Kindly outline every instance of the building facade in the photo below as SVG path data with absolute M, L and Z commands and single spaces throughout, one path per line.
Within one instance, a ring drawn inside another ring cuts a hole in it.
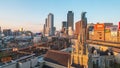
M 62 22 L 62 27 L 61 32 L 64 33 L 67 31 L 67 22 L 65 21 Z
M 120 32 L 119 25 L 113 25 L 113 23 L 96 23 L 98 24 L 90 25 L 88 28 L 88 32 L 89 40 L 97 40 L 101 41 L 114 42 L 120 42 Z
M 48 18 L 46 18 L 45 21 L 45 35 L 47 35 L 48 36 L 50 31 L 49 27 Z
M 67 28 L 71 27 L 73 31 L 74 29 L 74 13 L 72 11 L 68 11 L 67 16 Z
M 75 35 L 78 35 L 80 32 L 80 23 L 82 22 L 79 21 L 75 23 Z
M 6 36 L 11 36 L 12 34 L 12 33 L 11 29 L 3 29 L 3 34 Z
M 67 28 L 67 23 L 68 22 L 64 21 L 62 23 L 62 28 Z
M 0 26 L 0 35 L 2 33 L 1 28 Z
M 54 35 L 54 15 L 51 13 L 49 13 L 48 18 L 48 26 L 50 30 L 49 34 L 50 36 Z
M 45 35 L 45 27 L 46 25 L 44 23 L 43 30 L 43 35 Z
M 48 16 L 49 17 L 45 19 L 45 24 L 43 28 L 43 29 L 45 36 L 53 36 L 55 31 L 54 22 L 54 15 L 51 13 L 49 13 Z

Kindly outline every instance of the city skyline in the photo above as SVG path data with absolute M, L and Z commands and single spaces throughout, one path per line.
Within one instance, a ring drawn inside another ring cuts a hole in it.
M 88 22 L 96 23 L 99 22 L 113 22 L 114 24 L 118 24 L 120 17 L 120 13 L 119 15 L 120 10 L 119 3 L 120 1 L 116 1 L 110 0 L 112 1 L 107 0 L 103 1 L 105 0 L 96 1 L 96 0 L 91 1 L 87 0 L 86 1 L 78 0 L 80 1 L 68 0 L 70 1 L 66 0 L 51 0 L 53 1 L 47 0 L 35 0 L 37 1 L 29 0 L 3 0 L 1 1 L 0 2 L 0 10 L 1 8 L 0 15 L 0 25 L 2 29 L 7 28 L 8 28 L 16 30 L 20 28 L 24 28 L 25 30 L 29 30 L 37 32 L 41 30 L 42 31 L 41 27 L 44 25 L 46 16 L 50 13 L 53 13 L 54 15 L 54 23 L 57 29 L 57 30 L 61 29 L 60 24 L 62 27 L 62 21 L 67 21 L 67 12 L 69 11 L 73 11 L 74 13 L 74 23 L 80 20 L 80 15 L 82 11 L 86 11 L 87 12 Z

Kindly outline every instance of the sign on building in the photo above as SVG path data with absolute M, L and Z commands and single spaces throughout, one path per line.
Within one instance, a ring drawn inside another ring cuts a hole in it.
M 113 37 L 117 37 L 117 32 L 111 32 L 111 36 Z
M 105 33 L 109 33 L 110 31 L 110 26 L 106 26 L 105 29 Z
M 120 23 L 119 21 L 118 28 L 120 31 Z
M 104 30 L 104 24 L 95 24 L 94 27 L 95 32 L 96 31 L 100 31 Z
M 111 32 L 111 36 L 113 37 L 117 37 L 118 33 L 117 34 L 118 30 L 118 26 L 113 26 L 110 28 Z

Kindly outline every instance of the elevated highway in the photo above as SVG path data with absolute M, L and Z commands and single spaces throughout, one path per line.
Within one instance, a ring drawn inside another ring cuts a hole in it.
M 104 41 L 92 40 L 86 40 L 87 44 L 93 44 L 105 46 L 117 48 L 120 48 L 120 42 L 110 42 Z

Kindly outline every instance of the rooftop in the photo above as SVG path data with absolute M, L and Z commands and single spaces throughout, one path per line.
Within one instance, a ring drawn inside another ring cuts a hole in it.
M 67 67 L 68 65 L 69 60 L 71 60 L 71 56 L 70 53 L 63 52 L 54 50 L 49 50 L 46 54 L 44 60 L 50 62 L 54 63 Z

